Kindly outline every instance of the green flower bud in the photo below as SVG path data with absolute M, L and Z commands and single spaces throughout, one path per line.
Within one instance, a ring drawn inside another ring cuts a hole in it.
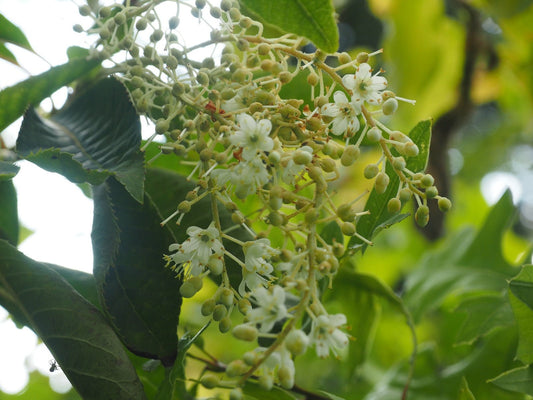
M 214 299 L 209 299 L 202 304 L 201 308 L 201 312 L 203 316 L 207 316 L 211 315 L 216 305 L 216 303 Z
M 121 13 L 117 13 L 114 17 L 114 20 L 117 25 L 121 25 L 125 23 L 126 23 L 126 17 L 124 13 L 123 12 L 119 12 Z
M 207 86 L 209 82 L 209 78 L 207 74 L 205 72 L 201 71 L 197 74 L 196 78 L 197 82 L 202 85 L 205 86 Z
M 370 164 L 366 166 L 364 170 L 364 177 L 367 179 L 372 179 L 378 175 L 379 171 L 379 166 L 376 164 Z
M 137 21 L 135 26 L 137 30 L 141 31 L 146 29 L 148 24 L 148 20 L 145 18 L 141 18 L 138 20 Z
M 169 131 L 170 124 L 168 120 L 161 119 L 157 121 L 156 125 L 155 130 L 157 134 L 164 134 Z
M 292 158 L 295 164 L 301 165 L 305 165 L 309 164 L 312 160 L 313 156 L 310 152 L 303 150 L 297 150 L 293 153 Z
M 258 335 L 258 330 L 254 326 L 241 324 L 243 325 L 238 325 L 233 328 L 232 332 L 233 336 L 240 340 L 246 341 L 250 342 L 255 341 Z
M 451 209 L 452 205 L 451 201 L 448 198 L 444 197 L 440 197 L 438 200 L 438 205 L 439 209 L 443 212 L 449 211 Z
M 191 205 L 190 201 L 184 200 L 178 205 L 178 211 L 182 213 L 186 213 L 190 211 L 191 207 Z
M 417 210 L 415 214 L 415 219 L 417 223 L 420 227 L 424 227 L 428 224 L 429 220 L 429 209 L 427 205 L 421 205 Z
M 385 192 L 389 183 L 390 179 L 388 175 L 384 172 L 380 172 L 376 177 L 375 185 L 375 189 L 378 194 L 381 194 Z
M 303 355 L 306 351 L 309 343 L 309 339 L 303 331 L 298 329 L 299 330 L 292 330 L 287 336 L 285 343 L 286 347 L 293 356 Z
M 218 321 L 222 320 L 226 315 L 227 314 L 227 310 L 225 306 L 221 304 L 217 304 L 219 305 L 216 305 L 213 311 L 213 317 L 212 315 L 213 320 Z
M 314 86 L 318 84 L 319 80 L 319 76 L 313 71 L 307 77 L 307 81 L 309 85 Z
M 404 203 L 410 200 L 412 194 L 411 191 L 407 188 L 402 188 L 399 193 L 399 197 L 402 203 Z
M 425 188 L 427 188 L 433 185 L 434 183 L 434 177 L 429 174 L 425 174 L 420 180 L 421 185 Z
M 402 170 L 406 167 L 406 162 L 404 158 L 400 156 L 401 157 L 394 157 L 393 160 L 392 164 L 394 168 L 401 171 Z
M 242 17 L 239 22 L 239 26 L 244 29 L 245 29 L 249 28 L 252 24 L 252 20 L 248 17 Z
M 210 10 L 210 14 L 213 18 L 218 19 L 221 17 L 222 13 L 221 9 L 217 7 L 212 7 Z
M 246 315 L 252 308 L 250 301 L 247 299 L 243 298 L 239 300 L 237 304 L 239 312 L 241 312 L 241 314 Z
M 237 360 L 230 362 L 227 366 L 226 371 L 226 375 L 231 378 L 243 375 L 247 372 L 248 368 L 249 368 L 243 360 Z
M 400 211 L 401 207 L 401 202 L 399 198 L 392 198 L 388 201 L 387 208 L 390 213 L 397 213 Z
M 208 389 L 212 389 L 218 386 L 219 382 L 219 377 L 213 374 L 209 373 L 207 373 L 200 379 L 200 383 L 206 388 Z
M 360 154 L 360 149 L 354 145 L 349 145 L 347 146 L 346 146 L 343 153 L 341 157 L 341 164 L 346 167 L 351 166 L 356 161 Z
M 230 318 L 226 316 L 227 317 L 222 318 L 219 323 L 219 331 L 222 333 L 226 333 L 231 329 L 232 325 L 231 319 Z
M 389 98 L 384 102 L 382 106 L 382 110 L 384 115 L 392 115 L 397 110 L 398 106 L 398 101 L 394 98 Z
M 168 56 L 166 59 L 166 64 L 169 69 L 174 70 L 178 67 L 178 59 L 173 56 Z
M 284 84 L 289 83 L 292 79 L 292 74 L 288 71 L 282 71 L 279 75 L 279 79 L 282 84 Z
M 427 188 L 425 192 L 427 198 L 429 199 L 434 198 L 438 196 L 438 190 L 435 186 L 431 186 Z
M 413 157 L 418 155 L 419 154 L 419 150 L 418 146 L 415 143 L 411 142 L 407 142 L 409 143 L 405 143 L 403 147 L 403 154 L 404 154 L 409 157 Z
M 242 389 L 237 387 L 231 390 L 229 396 L 229 400 L 242 400 L 243 398 L 243 394 Z
M 346 64 L 351 62 L 352 60 L 350 56 L 347 52 L 342 52 L 344 53 L 339 54 L 338 59 L 339 64 Z
M 352 236 L 354 235 L 356 231 L 355 224 L 354 224 L 351 222 L 343 222 L 343 223 L 341 226 L 341 230 L 344 235 L 348 236 Z
M 350 222 L 354 220 L 356 215 L 350 204 L 341 204 L 337 209 L 336 215 L 343 221 L 348 222 Z
M 80 14 L 80 15 L 85 16 L 89 16 L 91 14 L 91 10 L 89 6 L 87 5 L 82 5 L 84 6 L 80 6 L 78 10 Z
M 264 56 L 268 54 L 271 48 L 270 44 L 262 43 L 257 47 L 257 51 L 259 55 Z
M 379 141 L 382 137 L 381 130 L 377 127 L 373 127 L 367 132 L 366 136 L 369 141 L 374 143 Z
M 174 16 L 170 18 L 168 22 L 169 26 L 170 29 L 172 30 L 177 28 L 179 24 L 180 21 L 178 17 L 176 16 Z
M 78 33 L 80 33 L 84 31 L 83 27 L 79 24 L 75 24 L 73 27 L 73 30 Z
M 367 62 L 369 58 L 369 54 L 365 52 L 359 52 L 361 53 L 357 54 L 356 59 L 357 63 L 362 64 L 360 63 L 365 63 Z
M 180 287 L 180 294 L 185 298 L 192 298 L 197 292 L 196 288 L 195 287 L 191 282 L 187 281 L 184 281 Z
M 281 385 L 284 389 L 291 390 L 294 385 L 294 375 L 293 370 L 288 367 L 289 366 L 282 365 L 278 371 L 278 378 Z
M 265 374 L 266 375 L 261 375 L 259 379 L 259 384 L 264 390 L 269 391 L 272 389 L 274 383 L 273 378 L 272 376 Z

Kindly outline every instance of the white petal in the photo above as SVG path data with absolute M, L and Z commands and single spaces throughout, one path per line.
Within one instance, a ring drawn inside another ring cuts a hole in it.
M 340 103 L 348 103 L 348 101 L 347 97 L 344 92 L 340 91 L 336 91 L 333 96 L 335 103 L 339 104 Z
M 336 117 L 340 112 L 339 108 L 336 104 L 331 103 L 324 105 L 322 108 L 322 114 L 329 117 Z
M 257 127 L 259 131 L 260 132 L 265 135 L 268 135 L 270 132 L 272 128 L 271 120 L 263 119 L 258 122 Z
M 368 78 L 371 76 L 370 71 L 371 71 L 371 67 L 370 65 L 366 63 L 362 63 L 359 67 L 356 74 L 357 79 L 363 80 Z
M 349 119 L 345 118 L 338 117 L 333 120 L 331 131 L 334 135 L 340 136 L 338 135 L 343 135 L 347 130 L 348 124 L 348 120 Z
M 238 114 L 237 118 L 239 125 L 243 131 L 248 132 L 253 132 L 256 128 L 256 122 L 253 117 L 247 114 Z
M 348 89 L 353 90 L 355 87 L 355 76 L 351 74 L 347 74 L 342 77 L 342 79 L 343 85 Z

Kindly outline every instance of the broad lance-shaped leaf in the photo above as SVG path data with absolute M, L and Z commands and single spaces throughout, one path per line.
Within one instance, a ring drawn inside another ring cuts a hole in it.
M 128 348 L 135 354 L 149 358 L 160 359 L 164 365 L 172 365 L 176 356 L 177 346 L 177 328 L 181 302 L 181 297 L 179 292 L 180 282 L 172 271 L 165 267 L 164 254 L 168 252 L 168 246 L 175 241 L 168 229 L 160 226 L 162 218 L 147 195 L 143 204 L 137 203 L 114 178 L 110 177 L 106 182 L 94 189 L 94 215 L 92 235 L 94 259 L 94 275 L 101 304 L 119 336 Z
M 505 372 L 493 379 L 489 381 L 497 386 L 506 390 L 527 394 L 533 397 L 533 365 L 516 368 Z
M 20 29 L 1 14 L 0 15 L 0 43 L 4 42 L 8 42 L 24 48 L 28 50 L 33 51 L 32 47 L 24 34 Z
M 69 61 L 65 64 L 51 68 L 51 69 L 39 75 L 31 77 L 24 81 L 0 91 L 0 132 L 8 126 L 18 118 L 23 115 L 29 105 L 37 105 L 43 100 L 51 95 L 60 88 L 83 76 L 98 66 L 101 62 L 96 60 L 77 59 Z
M 406 218 L 409 214 L 392 214 L 388 212 L 387 205 L 389 200 L 396 196 L 400 182 L 398 177 L 390 163 L 386 164 L 386 172 L 390 179 L 389 183 L 385 192 L 379 195 L 374 188 L 370 194 L 365 207 L 370 213 L 361 217 L 357 222 L 357 230 L 358 234 L 369 240 L 370 240 L 380 231 Z M 426 167 L 429 154 L 429 146 L 431 138 L 431 120 L 425 120 L 420 122 L 410 131 L 409 136 L 419 149 L 419 155 L 407 159 L 406 166 L 410 171 L 417 172 L 424 171 Z M 356 236 L 353 236 L 350 240 L 348 247 L 356 251 L 360 249 L 363 251 L 368 247 L 366 243 Z M 393 155 L 398 156 L 398 153 L 392 148 Z
M 7 310 L 24 320 L 32 328 L 48 347 L 76 390 L 87 400 L 146 400 L 143 388 L 127 355 L 120 341 L 100 312 L 84 298 L 56 272 L 45 264 L 37 262 L 27 257 L 6 242 L 0 239 L 0 299 Z
M 296 34 L 307 38 L 313 42 L 316 47 L 321 49 L 328 53 L 332 53 L 338 50 L 339 42 L 339 36 L 334 14 L 335 11 L 331 0 L 240 0 L 241 8 L 245 14 L 267 25 L 274 25 L 283 31 Z
M 123 85 L 114 78 L 107 78 L 99 82 L 73 100 L 70 104 L 48 119 L 42 118 L 32 108 L 26 112 L 17 141 L 17 151 L 26 159 L 49 171 L 60 173 L 75 183 L 87 182 L 93 184 L 100 184 L 109 176 L 114 176 L 138 202 L 143 202 L 144 180 L 144 158 L 140 151 L 141 133 L 140 120 Z

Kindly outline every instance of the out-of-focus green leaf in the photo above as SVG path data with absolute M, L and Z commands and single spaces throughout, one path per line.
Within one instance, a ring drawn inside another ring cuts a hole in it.
M 484 295 L 491 293 L 498 295 L 506 288 L 507 282 L 517 271 L 503 259 L 501 248 L 501 238 L 513 219 L 515 211 L 510 194 L 508 191 L 491 210 L 487 216 L 483 225 L 475 236 L 470 231 L 466 230 L 450 238 L 441 249 L 427 254 L 416 270 L 408 276 L 406 283 L 406 290 L 405 299 L 416 321 L 424 313 L 440 305 L 449 296 L 461 297 L 471 296 L 478 292 Z
M 274 25 L 286 32 L 293 33 L 307 38 L 313 42 L 317 48 L 321 49 L 328 53 L 332 53 L 338 50 L 339 42 L 339 36 L 334 14 L 335 11 L 331 0 L 239 0 L 244 13 L 255 19 L 264 23 Z
M 4 42 L 8 42 L 24 48 L 28 50 L 33 51 L 33 50 L 29 42 L 23 32 L 16 26 L 1 14 L 0 15 L 0 43 Z
M 114 78 L 108 78 L 99 82 L 78 97 L 66 107 L 49 119 L 42 118 L 32 108 L 26 112 L 17 141 L 17 151 L 28 160 L 49 171 L 60 173 L 74 183 L 87 182 L 100 185 L 108 176 L 114 176 L 138 202 L 143 202 L 144 176 L 143 156 L 140 151 L 141 131 L 140 121 L 123 85 Z
M 373 189 L 369 196 L 365 207 L 370 213 L 361 217 L 357 222 L 357 230 L 358 234 L 369 240 L 370 240 L 380 231 L 404 219 L 407 214 L 400 214 L 398 215 L 389 213 L 387 206 L 388 201 L 397 195 L 399 184 L 399 179 L 390 163 L 387 163 L 386 172 L 390 179 L 389 185 L 384 193 L 379 194 Z M 431 120 L 425 120 L 418 123 L 408 135 L 419 148 L 419 154 L 415 157 L 408 158 L 406 164 L 407 168 L 414 172 L 418 172 L 423 171 L 426 167 L 429 154 L 429 146 L 431 138 Z M 356 236 L 353 236 L 350 240 L 348 247 L 356 251 L 360 249 L 364 252 L 368 244 Z M 393 149 L 393 155 L 398 155 Z
M 20 169 L 20 167 L 14 164 L 8 162 L 2 161 L 0 161 L 0 181 L 9 180 L 13 178 L 17 174 Z
M 39 75 L 31 77 L 24 81 L 0 91 L 0 132 L 22 115 L 30 105 L 36 106 L 44 99 L 52 94 L 60 88 L 83 76 L 98 66 L 101 62 L 94 60 L 76 59 L 62 65 L 54 67 L 47 71 Z
M 455 313 L 459 313 L 463 312 L 467 314 L 466 320 L 463 323 L 456 339 L 456 344 L 471 344 L 479 338 L 490 333 L 495 329 L 513 325 L 514 321 L 511 308 L 506 296 L 501 293 L 494 293 L 491 294 L 475 296 L 462 302 L 459 307 L 455 309 Z
M 17 66 L 21 66 L 20 65 L 14 55 L 4 44 L 0 43 L 0 58 L 5 60 Z
M 334 400 L 345 400 L 345 399 L 339 396 L 329 393 L 325 391 L 320 391 L 320 393 L 321 393 L 329 399 Z
M 17 196 L 15 188 L 11 180 L 0 180 L 0 239 L 5 239 L 14 246 L 18 246 L 19 234 L 18 208 L 17 201 Z
M 161 217 L 150 198 L 146 196 L 142 205 L 133 199 L 118 181 L 110 177 L 104 184 L 94 189 L 94 218 L 92 235 L 94 258 L 94 275 L 101 304 L 118 334 L 130 351 L 137 355 L 161 360 L 164 365 L 172 365 L 176 356 L 177 346 L 177 328 L 181 303 L 181 296 L 179 292 L 180 282 L 172 271 L 165 267 L 163 256 L 174 239 L 168 229 L 160 226 Z
M 331 221 L 325 225 L 320 232 L 320 236 L 329 244 L 339 243 L 342 244 L 344 243 L 344 236 L 341 229 L 336 221 Z
M 22 315 L 27 324 L 34 330 L 47 346 L 72 384 L 84 399 L 92 400 L 113 399 L 146 399 L 142 386 L 119 340 L 99 311 L 75 291 L 60 275 L 45 264 L 39 263 L 23 255 L 5 241 L 0 241 L 0 298 L 3 306 L 12 313 L 12 306 L 16 307 L 15 312 Z
M 461 386 L 459 392 L 458 400 L 475 400 L 475 398 L 473 394 L 470 390 L 468 384 L 468 383 L 465 377 L 463 377 L 462 380 Z
M 531 293 L 533 281 L 533 265 L 525 265 L 518 275 L 509 282 L 509 298 L 518 328 L 519 338 L 518 346 L 516 354 L 516 358 L 525 364 L 533 364 L 533 303 L 531 303 L 532 297 Z
M 3 400 L 35 400 L 39 399 L 54 400 L 83 400 L 75 390 L 71 390 L 66 393 L 59 393 L 54 391 L 50 386 L 49 377 L 42 375 L 37 371 L 32 371 L 29 375 L 29 381 L 26 387 L 19 393 L 11 395 L 0 391 L 0 398 Z
M 524 366 L 507 371 L 494 378 L 489 381 L 497 386 L 506 390 L 527 394 L 533 397 L 533 366 Z

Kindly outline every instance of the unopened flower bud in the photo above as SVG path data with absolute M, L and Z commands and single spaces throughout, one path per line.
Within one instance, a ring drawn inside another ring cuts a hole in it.
M 285 365 L 282 365 L 278 371 L 278 378 L 281 385 L 284 389 L 291 390 L 294 385 L 294 370 Z
M 342 52 L 344 53 L 339 54 L 338 58 L 339 64 L 346 64 L 352 61 L 352 60 L 350 56 L 347 52 Z
M 221 17 L 222 13 L 221 9 L 217 7 L 212 7 L 210 10 L 210 14 L 213 18 L 218 19 Z
M 356 230 L 355 226 L 353 223 L 349 222 L 343 222 L 343 223 L 341 226 L 341 230 L 344 235 L 348 236 L 352 236 L 355 234 Z
M 217 304 L 214 309 L 213 312 L 213 320 L 218 321 L 222 320 L 227 314 L 227 310 L 225 306 L 222 304 Z
M 429 174 L 425 174 L 420 180 L 421 185 L 425 188 L 427 188 L 433 185 L 434 184 L 434 180 L 433 176 Z
M 366 179 L 372 179 L 378 175 L 379 171 L 379 166 L 375 164 L 370 164 L 366 166 L 364 170 L 364 175 Z
M 337 215 L 342 221 L 349 222 L 353 221 L 356 215 L 350 204 L 341 204 L 337 209 Z
M 233 388 L 230 392 L 229 396 L 229 400 L 242 400 L 243 398 L 243 393 L 241 388 L 237 387 L 238 388 Z
M 309 343 L 309 339 L 307 335 L 301 330 L 297 329 L 298 330 L 292 330 L 287 336 L 285 343 L 286 347 L 293 356 L 303 355 L 306 351 Z
M 180 22 L 178 17 L 176 16 L 174 16 L 170 18 L 168 22 L 169 26 L 170 29 L 172 30 L 177 28 Z
M 233 305 L 234 295 L 232 290 L 228 288 L 224 288 L 220 293 L 218 301 L 219 301 L 219 303 L 223 304 L 227 307 L 231 307 Z
M 219 377 L 213 374 L 209 373 L 207 373 L 200 379 L 200 383 L 206 388 L 208 389 L 212 389 L 218 386 L 219 382 Z
M 401 202 L 399 198 L 392 198 L 388 201 L 387 208 L 390 213 L 396 213 L 400 211 L 401 207 Z
M 411 191 L 407 188 L 402 188 L 399 193 L 399 197 L 402 203 L 404 203 L 410 200 L 412 194 Z
M 241 314 L 246 315 L 252 308 L 250 301 L 247 299 L 243 298 L 238 301 L 238 309 Z
M 304 150 L 297 150 L 293 153 L 292 158 L 295 164 L 301 165 L 305 165 L 309 164 L 312 160 L 312 153 L 309 152 Z
M 403 154 L 404 154 L 409 157 L 413 157 L 418 155 L 419 154 L 419 150 L 418 146 L 415 143 L 411 142 L 407 142 L 409 143 L 405 143 L 403 147 Z
M 192 283 L 193 282 L 186 281 L 181 284 L 180 289 L 180 294 L 185 298 L 192 298 L 197 292 L 198 291 Z
M 369 141 L 374 143 L 379 141 L 382 137 L 381 130 L 377 127 L 373 127 L 367 132 L 366 136 Z
M 251 342 L 256 340 L 258 334 L 258 330 L 254 326 L 241 324 L 243 325 L 238 325 L 233 328 L 232 333 L 237 339 Z
M 140 31 L 141 31 L 147 28 L 148 22 L 149 21 L 145 18 L 139 18 L 141 19 L 137 20 L 135 27 Z
M 385 192 L 389 183 L 390 179 L 388 175 L 384 172 L 380 172 L 376 177 L 375 185 L 375 189 L 378 194 L 381 194 Z
M 319 81 L 319 77 L 318 76 L 315 72 L 311 72 L 307 77 L 307 83 L 312 86 L 313 86 L 317 85 Z
M 406 162 L 404 158 L 400 156 L 401 157 L 394 157 L 393 160 L 392 164 L 395 169 L 402 171 L 406 166 Z
M 439 209 L 443 212 L 449 211 L 451 209 L 452 205 L 451 201 L 447 198 L 446 197 L 442 197 L 438 199 L 438 205 Z
M 249 367 L 247 365 L 243 360 L 238 359 L 231 362 L 227 365 L 226 371 L 226 375 L 231 378 L 243 375 L 246 373 Z
M 369 54 L 365 52 L 361 52 L 357 54 L 356 59 L 357 63 L 361 64 L 362 63 L 366 63 L 369 59 Z
M 205 316 L 211 315 L 216 305 L 216 303 L 214 299 L 209 299 L 203 303 L 201 307 L 201 313 L 204 317 Z
M 417 223 L 420 227 L 424 227 L 428 224 L 429 220 L 429 209 L 427 205 L 421 205 L 417 210 L 415 214 L 415 219 Z
M 219 321 L 218 329 L 219 328 L 220 333 L 226 333 L 231 329 L 232 325 L 231 319 L 227 316 L 223 318 Z
M 360 154 L 360 149 L 354 145 L 349 145 L 347 146 L 346 146 L 343 153 L 341 157 L 341 164 L 346 167 L 351 166 L 356 161 Z
M 384 102 L 382 106 L 382 110 L 384 115 L 392 115 L 397 110 L 398 106 L 398 101 L 394 98 L 389 98 Z
M 438 189 L 434 186 L 429 186 L 425 191 L 426 198 L 430 199 L 438 196 Z

